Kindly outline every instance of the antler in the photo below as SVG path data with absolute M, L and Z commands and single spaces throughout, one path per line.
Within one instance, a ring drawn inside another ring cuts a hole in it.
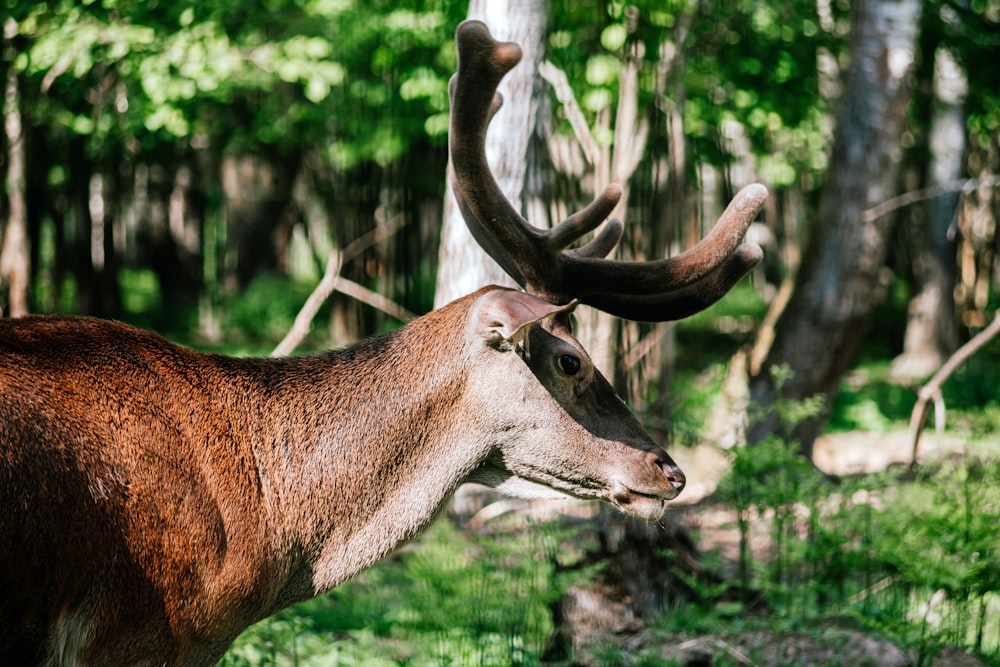
M 681 319 L 706 308 L 727 293 L 762 257 L 762 250 L 754 244 L 739 242 L 766 200 L 768 190 L 758 183 L 746 187 L 737 194 L 709 235 L 691 249 L 673 258 L 643 262 L 627 262 L 604 259 L 622 237 L 623 225 L 619 220 L 611 219 L 589 244 L 577 249 L 567 249 L 570 244 L 597 228 L 613 210 L 623 193 L 619 185 L 611 184 L 589 205 L 549 230 L 538 229 L 527 222 L 505 197 L 491 174 L 485 155 L 485 135 L 490 120 L 503 102 L 496 90 L 502 78 L 521 60 L 521 48 L 515 43 L 494 41 L 485 23 L 466 20 L 457 29 L 458 69 L 450 83 L 451 119 L 449 138 L 453 192 L 470 232 L 487 253 L 526 291 L 559 306 L 575 299 L 611 314 L 640 321 L 661 321 Z

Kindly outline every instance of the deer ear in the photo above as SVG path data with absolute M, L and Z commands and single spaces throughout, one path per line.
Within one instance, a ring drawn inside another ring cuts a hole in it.
M 481 330 L 488 343 L 495 346 L 506 344 L 515 347 L 519 346 L 532 326 L 562 314 L 572 312 L 579 303 L 576 299 L 565 305 L 555 305 L 523 292 L 512 290 L 497 290 L 487 294 L 482 302 L 478 315 Z

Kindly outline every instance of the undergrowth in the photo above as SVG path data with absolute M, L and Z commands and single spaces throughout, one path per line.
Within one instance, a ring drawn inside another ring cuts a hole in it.
M 580 573 L 564 566 L 581 553 L 572 531 L 553 524 L 531 524 L 526 528 L 497 535 L 458 529 L 451 521 L 442 518 L 418 540 L 325 596 L 300 604 L 258 624 L 242 635 L 220 664 L 229 667 L 332 665 L 399 666 L 462 666 L 495 667 L 537 665 L 553 628 L 550 607 Z
M 900 467 L 877 474 L 835 479 L 823 475 L 799 453 L 799 446 L 778 435 L 761 443 L 731 451 L 732 471 L 720 488 L 720 499 L 734 507 L 740 538 L 738 570 L 741 590 L 761 592 L 777 618 L 807 620 L 828 618 L 849 619 L 861 627 L 880 633 L 912 652 L 917 665 L 929 664 L 929 659 L 944 646 L 956 646 L 1000 662 L 1000 485 L 1000 459 L 964 453 L 951 459 L 916 469 Z M 815 413 L 819 406 L 813 401 L 780 401 L 773 408 L 786 428 Z M 779 370 L 775 377 L 779 392 L 784 379 Z

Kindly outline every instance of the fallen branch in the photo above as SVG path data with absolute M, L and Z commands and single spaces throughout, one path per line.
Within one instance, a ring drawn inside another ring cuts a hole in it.
M 895 583 L 899 578 L 895 575 L 884 578 L 852 596 L 848 599 L 848 603 L 852 605 L 862 601 L 871 595 L 887 588 Z
M 936 428 L 939 435 L 944 430 L 944 403 L 941 393 L 941 386 L 959 366 L 1000 332 L 1000 310 L 997 310 L 991 323 L 952 354 L 926 385 L 919 390 L 918 399 L 911 414 L 909 429 L 912 445 L 911 466 L 916 465 L 920 436 L 930 408 L 930 402 L 933 401 L 936 409 Z
M 404 321 L 412 319 L 414 315 L 388 299 L 354 282 L 339 276 L 343 264 L 359 255 L 368 248 L 384 240 L 398 231 L 403 225 L 402 219 L 398 217 L 386 224 L 378 227 L 348 244 L 344 249 L 331 251 L 323 276 L 298 313 L 292 326 L 282 340 L 272 352 L 270 356 L 285 356 L 291 353 L 301 342 L 308 333 L 318 310 L 334 291 L 339 291 Z

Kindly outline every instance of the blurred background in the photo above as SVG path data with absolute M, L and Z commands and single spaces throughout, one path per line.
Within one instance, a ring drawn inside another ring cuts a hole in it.
M 1000 664 L 1000 359 L 996 222 L 1000 204 L 1000 4 L 994 0 L 659 0 L 646 2 L 273 0 L 265 3 L 0 0 L 3 4 L 0 301 L 3 316 L 69 311 L 115 318 L 157 330 L 186 345 L 236 354 L 269 354 L 326 274 L 325 289 L 292 342 L 301 352 L 346 345 L 504 277 L 466 238 L 446 188 L 448 81 L 455 68 L 454 28 L 468 16 L 485 19 L 496 37 L 521 43 L 525 58 L 504 83 L 505 104 L 492 123 L 487 152 L 504 193 L 538 226 L 550 226 L 586 204 L 610 181 L 626 186 L 617 215 L 627 223 L 616 257 L 640 260 L 676 255 L 703 238 L 742 185 L 764 182 L 772 196 L 748 236 L 765 248 L 765 262 L 717 305 L 680 323 L 646 324 L 580 311 L 581 336 L 599 366 L 687 472 L 689 487 L 661 523 L 637 524 L 591 503 L 517 503 L 466 490 L 427 535 L 341 589 L 252 628 L 223 661 L 230 665 L 459 665 Z

